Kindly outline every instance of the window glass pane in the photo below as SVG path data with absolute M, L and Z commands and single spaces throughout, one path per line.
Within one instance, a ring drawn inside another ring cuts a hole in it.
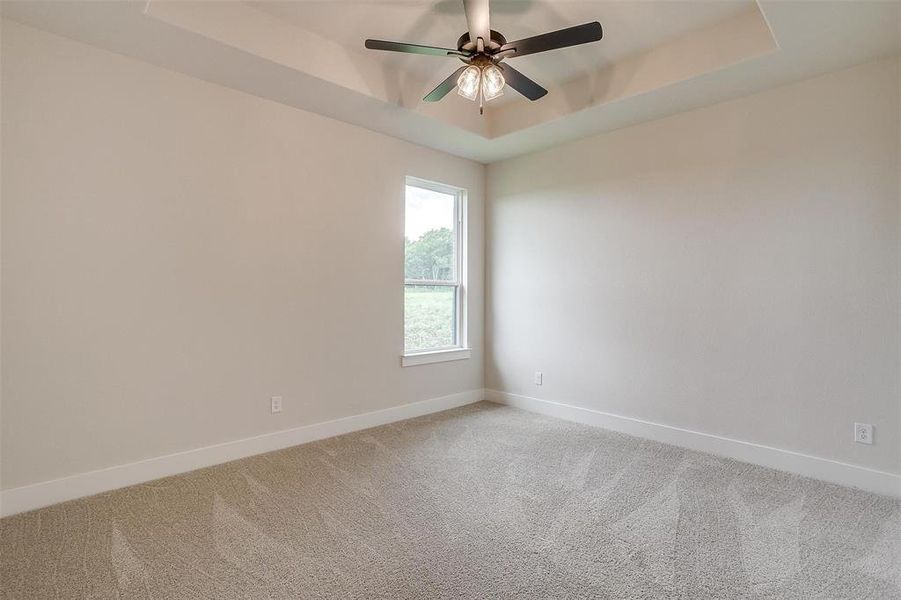
M 423 350 L 454 346 L 456 342 L 456 286 L 433 286 L 405 285 L 405 351 Z
M 454 195 L 438 192 L 414 186 L 406 186 L 405 234 L 405 279 L 412 280 L 453 281 L 456 277 L 455 244 L 455 209 L 456 199 Z

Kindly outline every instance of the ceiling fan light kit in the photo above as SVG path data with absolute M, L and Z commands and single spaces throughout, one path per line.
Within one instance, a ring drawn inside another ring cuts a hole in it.
M 490 12 L 488 0 L 463 0 L 469 30 L 459 38 L 456 49 L 444 48 L 414 44 L 368 39 L 364 43 L 367 49 L 459 58 L 465 64 L 443 81 L 423 99 L 428 102 L 440 101 L 456 86 L 459 95 L 474 101 L 478 100 L 483 113 L 483 103 L 502 96 L 504 87 L 508 85 L 531 101 L 538 100 L 549 92 L 508 64 L 500 64 L 506 59 L 602 40 L 603 32 L 599 22 L 593 22 L 531 37 L 508 43 L 503 35 L 489 28 Z
M 470 100 L 479 100 L 480 106 L 480 112 L 483 112 L 483 103 L 494 99 L 502 95 L 505 81 L 502 71 L 491 61 L 486 64 L 471 64 L 464 69 L 457 80 L 457 86 L 458 94 Z

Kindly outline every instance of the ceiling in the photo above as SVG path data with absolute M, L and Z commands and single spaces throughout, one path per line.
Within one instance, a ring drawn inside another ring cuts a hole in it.
M 605 30 L 603 43 L 585 45 L 580 48 L 527 56 L 516 61 L 517 68 L 546 86 L 559 84 L 666 41 L 753 9 L 755 0 L 676 1 L 584 1 L 494 0 L 491 4 L 492 28 L 501 32 L 510 41 L 600 19 Z M 366 53 L 362 40 L 371 38 L 455 48 L 457 40 L 467 30 L 462 0 L 400 1 L 366 0 L 317 2 L 275 1 L 251 2 L 257 9 L 287 21 L 298 27 L 316 29 L 351 53 Z M 374 53 L 372 58 L 391 68 L 418 75 L 427 80 L 435 78 L 436 70 L 445 76 L 457 68 L 456 60 L 390 53 Z M 519 94 L 511 93 L 504 98 L 525 101 Z
M 452 47 L 466 28 L 461 0 L 256 1 L 76 0 L 0 2 L 3 17 L 223 85 L 482 162 L 490 162 L 545 148 L 554 144 L 717 102 L 889 55 L 901 54 L 901 2 L 759 0 L 663 1 L 492 0 L 492 26 L 511 40 L 594 20 L 602 22 L 605 38 L 598 43 L 515 59 L 515 66 L 551 91 L 538 102 L 528 102 L 511 90 L 486 107 L 486 114 L 480 117 L 476 105 L 452 93 L 439 103 L 422 103 L 421 97 L 457 67 L 456 61 L 439 57 L 398 55 L 365 50 L 361 43 L 368 37 Z

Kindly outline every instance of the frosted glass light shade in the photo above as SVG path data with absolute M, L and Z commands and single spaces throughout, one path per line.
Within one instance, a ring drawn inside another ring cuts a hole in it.
M 482 90 L 482 95 L 485 100 L 489 101 L 502 95 L 505 82 L 501 69 L 495 65 L 489 65 L 483 69 L 481 80 Z
M 458 90 L 458 94 L 470 100 L 475 100 L 478 96 L 481 79 L 481 71 L 477 66 L 470 65 L 463 71 L 457 81 Z

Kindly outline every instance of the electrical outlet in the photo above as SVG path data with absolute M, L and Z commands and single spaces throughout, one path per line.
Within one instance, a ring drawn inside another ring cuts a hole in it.
M 854 423 L 854 442 L 862 444 L 873 444 L 873 425 L 862 423 Z
M 283 398 L 280 396 L 271 396 L 271 413 L 278 413 L 282 411 L 282 406 Z
M 543 376 L 542 372 L 538 371 L 537 370 L 534 374 L 534 384 L 540 387 L 543 383 Z

